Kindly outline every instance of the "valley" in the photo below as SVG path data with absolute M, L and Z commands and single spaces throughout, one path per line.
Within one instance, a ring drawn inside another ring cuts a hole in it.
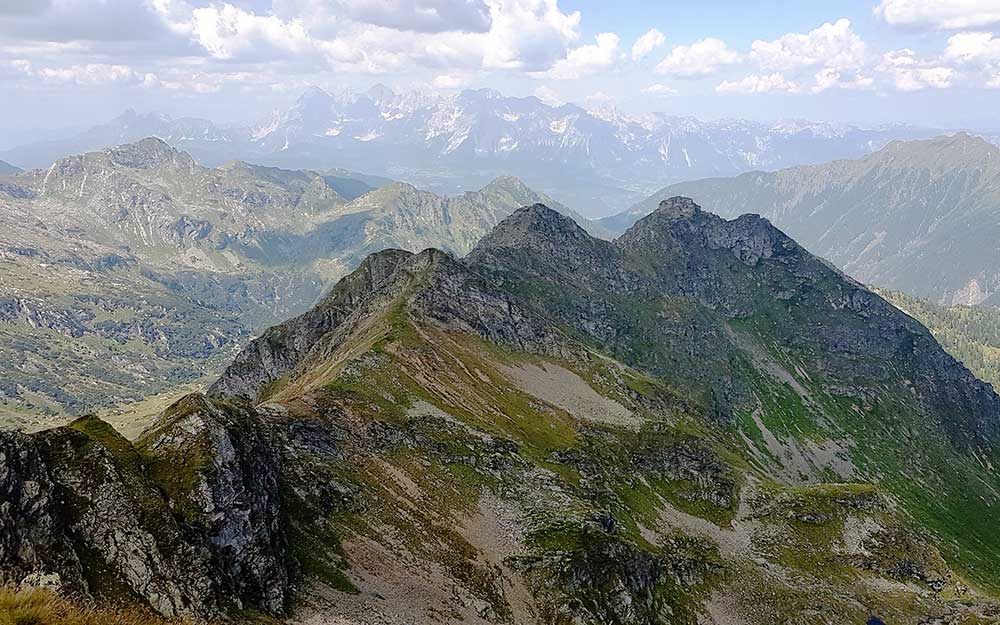
M 388 247 L 419 251 L 430 246 L 464 254 L 499 220 L 522 205 L 542 200 L 588 224 L 569 209 L 510 177 L 498 178 L 478 191 L 445 198 L 404 184 L 342 171 L 292 171 L 234 162 L 218 168 L 205 168 L 159 139 L 151 139 L 60 160 L 49 167 L 0 178 L 0 356 L 7 363 L 0 387 L 0 413 L 5 423 L 39 427 L 91 411 L 129 404 L 216 376 L 250 337 L 279 321 L 305 310 L 368 254 Z M 367 182 L 384 184 L 375 190 Z

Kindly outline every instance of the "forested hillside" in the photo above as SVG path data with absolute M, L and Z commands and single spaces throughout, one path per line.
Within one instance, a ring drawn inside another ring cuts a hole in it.
M 878 290 L 880 295 L 927 327 L 947 351 L 966 365 L 976 376 L 1000 390 L 1000 312 L 992 309 L 964 306 L 941 306 L 896 291 Z

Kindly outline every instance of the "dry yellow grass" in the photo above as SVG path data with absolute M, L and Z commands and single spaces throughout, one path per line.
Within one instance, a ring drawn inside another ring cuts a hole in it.
M 68 600 L 48 590 L 40 589 L 0 588 L 0 625 L 197 625 L 194 621 L 187 619 L 165 619 L 140 610 L 95 608 L 83 607 Z

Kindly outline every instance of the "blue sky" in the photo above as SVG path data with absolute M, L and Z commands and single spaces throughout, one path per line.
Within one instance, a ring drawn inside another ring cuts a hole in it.
M 1000 0 L 900 0 L 765 2 L 672 2 L 567 0 L 30 0 L 0 0 L 0 128 L 20 129 L 86 125 L 112 117 L 126 107 L 237 122 L 253 119 L 290 102 L 310 84 L 333 90 L 366 88 L 379 81 L 399 89 L 452 93 L 465 88 L 493 87 L 512 95 L 535 95 L 551 102 L 570 101 L 593 108 L 613 106 L 630 115 L 657 110 L 700 117 L 793 118 L 870 123 L 898 121 L 949 127 L 997 128 L 994 111 L 1000 109 Z

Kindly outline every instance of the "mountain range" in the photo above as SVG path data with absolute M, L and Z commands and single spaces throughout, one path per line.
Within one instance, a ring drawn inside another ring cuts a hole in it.
M 440 250 L 385 250 L 369 256 L 310 311 L 270 329 L 246 346 L 208 392 L 178 400 L 132 443 L 94 417 L 35 434 L 0 432 L 0 566 L 15 578 L 45 576 L 52 585 L 103 604 L 144 606 L 166 616 L 273 618 L 294 623 L 622 625 L 824 623 L 988 623 L 1000 618 L 1000 534 L 1000 397 L 941 349 L 924 327 L 757 216 L 723 220 L 684 198 L 670 198 L 613 241 L 594 238 L 565 216 L 538 203 L 508 215 L 462 259 Z
M 64 140 L 39 142 L 0 152 L 0 157 L 23 168 L 45 168 L 58 158 L 154 136 L 185 150 L 206 166 L 238 159 L 296 169 L 342 167 L 380 174 L 445 194 L 480 187 L 500 175 L 513 175 L 577 208 L 588 217 L 620 211 L 662 185 L 709 176 L 732 175 L 755 169 L 770 169 L 865 155 L 893 140 L 931 137 L 938 131 L 902 125 L 871 128 L 799 121 L 763 123 L 735 119 L 711 121 L 660 114 L 626 116 L 608 106 L 590 110 L 572 104 L 550 105 L 534 97 L 509 97 L 490 89 L 468 90 L 452 96 L 400 93 L 380 85 L 366 92 L 333 94 L 311 87 L 287 110 L 279 110 L 258 123 L 243 127 L 221 126 L 204 119 L 170 117 L 157 113 L 140 114 L 130 110 L 116 119 Z
M 730 178 L 714 178 L 669 185 L 621 214 L 600 221 L 608 229 L 619 232 L 655 208 L 659 201 L 679 193 L 692 197 L 708 209 L 728 217 L 757 212 L 791 234 L 810 251 L 829 260 L 860 281 L 947 304 L 1000 306 L 1000 250 L 995 242 L 1000 239 L 1000 148 L 982 139 L 961 133 L 923 141 L 894 142 L 865 158 L 790 168 L 774 172 L 753 172 Z
M 492 227 L 518 207 L 542 200 L 572 215 L 571 211 L 513 178 L 499 178 L 478 191 L 445 198 L 404 184 L 339 170 L 321 172 L 278 169 L 234 161 L 216 168 L 201 167 L 192 157 L 158 139 L 149 139 L 59 160 L 48 167 L 0 177 L 0 355 L 6 363 L 0 389 L 2 416 L 75 413 L 121 402 L 133 402 L 214 373 L 249 336 L 271 324 L 307 309 L 338 279 L 354 268 L 367 254 L 389 247 L 417 251 L 431 246 L 464 254 Z

